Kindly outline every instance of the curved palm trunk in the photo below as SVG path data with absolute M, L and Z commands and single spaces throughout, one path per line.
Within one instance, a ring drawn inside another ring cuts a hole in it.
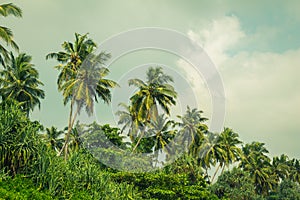
M 68 157 L 68 147 L 71 131 L 73 127 L 78 113 L 80 109 L 80 106 L 77 106 L 76 112 L 74 113 L 74 117 L 73 115 L 73 111 L 74 101 L 72 101 L 71 104 L 69 119 L 68 128 L 67 132 L 65 136 L 65 142 L 63 146 L 58 155 L 59 156 L 61 155 L 64 150 L 64 157 L 66 161 Z
M 215 177 L 221 166 L 221 163 L 220 163 L 217 168 L 211 180 L 211 183 L 213 183 Z
M 225 169 L 225 164 L 224 164 L 221 171 L 221 173 L 222 175 Z
M 68 130 L 67 132 L 68 134 L 69 130 L 71 124 L 73 112 L 73 107 L 74 103 L 72 100 L 70 107 L 70 111 L 68 123 Z M 67 140 L 68 140 L 67 134 L 65 134 L 65 141 L 63 146 L 59 152 L 58 155 L 59 156 L 61 155 L 65 148 Z
M 141 131 L 141 135 L 140 135 L 139 139 L 133 149 L 132 152 L 133 153 L 136 149 L 144 135 L 145 131 L 144 128 L 145 130 L 145 126 Z

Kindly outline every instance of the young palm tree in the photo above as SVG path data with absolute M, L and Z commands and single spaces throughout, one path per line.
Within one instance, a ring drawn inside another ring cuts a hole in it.
M 20 17 L 22 16 L 22 12 L 20 8 L 11 3 L 7 4 L 4 4 L 0 5 L 0 17 L 6 17 L 10 15 L 17 16 L 15 17 Z M 11 30 L 9 28 L 2 26 L 0 26 L 0 40 L 4 42 L 8 45 L 12 47 L 13 49 L 18 50 L 18 47 L 13 38 L 13 34 Z M 6 62 L 9 58 L 9 52 L 4 46 L 0 44 L 0 62 L 4 67 L 5 65 L 5 60 Z
M 44 99 L 45 95 L 44 91 L 38 88 L 44 84 L 38 79 L 39 75 L 37 70 L 33 66 L 35 65 L 31 64 L 32 57 L 23 53 L 16 57 L 11 53 L 9 61 L 6 66 L 4 70 L 0 72 L 0 91 L 1 97 L 3 101 L 11 99 L 16 101 L 22 103 L 21 109 L 28 115 L 30 111 L 34 109 L 37 104 L 40 109 L 40 99 Z
M 57 82 L 59 91 L 62 91 L 65 106 L 70 100 L 70 110 L 68 128 L 65 138 L 65 142 L 63 147 L 59 154 L 60 155 L 64 150 L 65 154 L 65 159 L 67 159 L 68 151 L 69 138 L 77 116 L 83 107 L 89 116 L 93 113 L 94 105 L 94 101 L 98 102 L 98 96 L 106 103 L 109 103 L 111 99 L 110 89 L 116 87 L 117 83 L 104 77 L 108 75 L 109 71 L 107 68 L 103 67 L 104 63 L 110 58 L 110 55 L 104 52 L 97 55 L 94 54 L 94 52 L 96 45 L 92 40 L 87 38 L 87 34 L 82 36 L 79 34 L 75 33 L 75 40 L 74 44 L 70 42 L 64 42 L 62 45 L 64 51 L 56 53 L 51 53 L 46 56 L 46 59 L 55 58 L 61 64 L 56 67 L 60 72 Z M 75 105 L 77 110 L 73 111 L 73 110 Z

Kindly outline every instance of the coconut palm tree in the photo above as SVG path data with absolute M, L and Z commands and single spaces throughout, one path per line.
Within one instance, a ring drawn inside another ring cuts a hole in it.
M 22 104 L 21 108 L 26 113 L 28 117 L 30 110 L 33 110 L 37 105 L 40 109 L 40 99 L 44 99 L 45 95 L 44 91 L 38 87 L 44 84 L 39 80 L 39 74 L 37 70 L 32 66 L 35 66 L 31 63 L 32 57 L 23 53 L 16 57 L 10 52 L 10 58 L 4 70 L 0 72 L 0 91 L 1 97 L 3 101 L 11 99 L 21 103 Z
M 22 17 L 22 10 L 18 7 L 15 5 L 11 3 L 7 4 L 1 4 L 0 7 L 0 16 L 5 17 L 12 15 L 18 17 Z M 13 38 L 13 34 L 11 30 L 9 28 L 2 26 L 0 26 L 0 40 L 4 42 L 11 47 L 16 50 L 20 50 L 19 49 Z M 6 62 L 9 58 L 9 52 L 1 43 L 0 46 L 0 62 L 4 67 L 5 65 L 5 60 Z
M 73 43 L 69 42 L 65 42 L 61 45 L 63 50 L 56 53 L 49 53 L 46 57 L 46 59 L 56 59 L 60 64 L 54 67 L 61 72 L 58 75 L 57 83 L 59 91 L 62 91 L 62 87 L 64 83 L 76 78 L 78 70 L 82 63 L 87 57 L 89 55 L 94 52 L 97 46 L 93 40 L 89 39 L 87 34 L 81 35 L 75 32 L 75 42 Z M 72 98 L 72 93 L 68 95 L 64 95 L 64 102 L 65 106 Z M 109 54 L 106 54 L 106 61 L 109 57 Z
M 282 180 L 286 179 L 288 176 L 290 169 L 290 167 L 288 165 L 288 160 L 289 160 L 287 155 L 282 154 L 280 157 L 273 157 L 272 161 L 272 165 L 271 165 L 273 173 L 275 174 L 277 182 L 279 183 Z
M 213 181 L 219 169 L 222 167 L 222 174 L 224 171 L 226 165 L 229 169 L 229 165 L 236 161 L 238 161 L 242 155 L 242 150 L 237 146 L 242 143 L 238 138 L 238 134 L 233 132 L 232 129 L 226 128 L 224 128 L 224 129 L 219 136 L 215 145 L 216 158 L 215 156 L 215 158 L 219 164 L 212 178 L 212 182 Z
M 150 123 L 150 127 L 151 127 L 148 131 L 148 133 L 153 136 L 149 138 L 146 138 L 151 140 L 151 139 L 155 141 L 154 146 L 154 150 L 156 155 L 157 161 L 158 163 L 158 156 L 164 151 L 169 154 L 168 144 L 174 137 L 176 133 L 176 130 L 174 129 L 175 123 L 173 120 L 169 120 L 164 114 L 161 115 L 159 115 L 155 121 L 151 121 Z
M 249 172 L 254 181 L 257 194 L 267 195 L 269 191 L 273 189 L 277 184 L 276 177 L 273 172 L 271 167 L 270 158 L 266 155 L 269 151 L 264 147 L 264 143 L 256 142 L 254 142 L 250 144 L 247 144 L 243 147 L 242 148 L 243 154 L 240 165 L 241 168 L 246 171 Z
M 197 156 L 198 150 L 202 143 L 204 138 L 204 132 L 205 134 L 208 130 L 208 126 L 203 123 L 208 119 L 202 116 L 203 111 L 196 109 L 197 108 L 191 109 L 188 105 L 187 108 L 186 113 L 182 116 L 178 116 L 178 118 L 182 121 L 178 123 L 178 124 L 180 128 L 179 134 L 183 135 L 182 136 L 182 143 L 192 155 Z
M 58 152 L 62 148 L 64 141 L 62 137 L 62 136 L 64 133 L 64 131 L 59 130 L 55 127 L 53 126 L 50 128 L 46 128 L 45 138 L 48 144 L 50 145 L 51 149 L 52 149 Z
M 200 161 L 200 165 L 202 166 L 205 171 L 205 175 L 210 183 L 211 181 L 209 178 L 208 170 L 211 169 L 211 166 L 216 166 L 217 160 L 217 158 L 221 157 L 220 153 L 223 153 L 218 151 L 219 149 L 217 145 L 219 134 L 217 133 L 207 132 L 206 137 L 205 135 L 204 140 L 199 148 L 198 152 Z
M 147 81 L 145 82 L 139 79 L 130 79 L 128 82 L 130 87 L 132 85 L 138 88 L 138 90 L 130 99 L 133 110 L 136 114 L 138 121 L 145 123 L 146 122 L 150 122 L 150 119 L 157 117 L 158 111 L 157 104 L 161 105 L 160 106 L 167 115 L 170 115 L 170 106 L 176 104 L 175 98 L 177 98 L 177 94 L 174 89 L 169 83 L 174 81 L 171 76 L 164 74 L 162 67 L 150 67 L 146 73 L 147 77 Z
M 122 123 L 123 127 L 121 129 L 121 133 L 124 133 L 125 130 L 128 129 L 128 133 L 127 136 L 129 136 L 132 143 L 133 142 L 134 142 L 139 130 L 143 127 L 143 124 L 138 121 L 134 111 L 132 110 L 132 106 L 128 106 L 124 103 L 121 103 L 118 105 L 124 109 L 116 112 L 116 116 L 117 114 L 119 117 L 118 125 L 121 125 Z
M 300 184 L 300 160 L 294 159 L 290 160 L 289 159 L 288 163 L 287 163 L 290 169 L 289 172 L 289 179 Z
M 229 167 L 229 165 L 239 160 L 242 155 L 242 152 L 240 147 L 237 146 L 243 143 L 239 139 L 239 137 L 237 133 L 233 132 L 233 130 L 229 128 L 224 128 L 223 132 L 220 135 L 217 142 L 221 149 L 222 148 L 223 149 L 226 157 L 226 163 L 224 163 L 222 171 L 223 173 L 225 166 Z
M 130 98 L 131 104 L 131 108 L 133 112 L 133 116 L 136 116 L 137 121 L 142 124 L 140 133 L 139 138 L 134 148 L 133 149 L 133 153 L 139 144 L 145 133 L 145 129 L 147 124 L 149 124 L 151 120 L 156 120 L 158 113 L 158 109 L 157 104 L 159 104 L 163 111 L 168 115 L 170 115 L 170 106 L 176 104 L 175 98 L 177 98 L 177 94 L 173 86 L 168 83 L 173 81 L 171 76 L 164 74 L 162 67 L 151 67 L 147 70 L 146 77 L 146 83 L 140 79 L 130 79 L 128 82 L 130 87 L 132 85 L 138 88 L 138 91 L 134 93 L 134 95 Z
M 70 101 L 70 110 L 68 128 L 65 138 L 65 142 L 63 147 L 59 154 L 60 155 L 64 150 L 65 154 L 65 159 L 67 159 L 69 138 L 77 116 L 84 107 L 88 115 L 93 114 L 94 102 L 98 102 L 98 96 L 106 103 L 109 103 L 111 99 L 110 89 L 116 87 L 117 83 L 111 80 L 103 78 L 109 74 L 108 68 L 104 67 L 104 63 L 110 58 L 110 54 L 103 52 L 97 55 L 94 54 L 96 44 L 92 40 L 87 38 L 87 34 L 82 36 L 82 35 L 75 33 L 75 40 L 74 44 L 70 42 L 64 42 L 62 46 L 64 50 L 57 53 L 51 53 L 46 56 L 46 59 L 54 58 L 61 64 L 55 67 L 60 71 L 57 82 L 59 91 L 62 91 L 65 106 Z M 73 111 L 75 105 L 76 107 L 75 111 Z

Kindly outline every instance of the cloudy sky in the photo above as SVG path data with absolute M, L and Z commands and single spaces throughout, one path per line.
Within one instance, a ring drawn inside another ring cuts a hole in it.
M 299 122 L 300 116 L 300 39 L 300 14 L 298 10 L 300 3 L 296 0 L 281 1 L 277 0 L 254 1 L 212 0 L 190 0 L 186 1 L 174 0 L 95 0 L 83 1 L 61 0 L 28 0 L 13 2 L 22 8 L 24 15 L 22 19 L 8 18 L 2 20 L 1 24 L 10 27 L 14 33 L 21 50 L 33 56 L 33 61 L 36 67 L 40 72 L 40 78 L 45 83 L 46 98 L 42 103 L 41 111 L 35 111 L 32 116 L 47 126 L 54 124 L 59 127 L 64 127 L 67 123 L 67 116 L 68 108 L 63 106 L 61 94 L 58 93 L 56 84 L 57 72 L 53 67 L 58 63 L 54 61 L 45 61 L 45 55 L 50 52 L 60 51 L 60 44 L 64 41 L 72 41 L 75 32 L 86 33 L 99 44 L 118 33 L 141 27 L 159 27 L 175 30 L 184 34 L 192 41 L 202 47 L 208 55 L 221 75 L 225 90 L 226 113 L 224 126 L 233 128 L 245 142 L 258 141 L 265 142 L 272 155 L 285 153 L 292 157 L 300 158 L 299 148 L 300 134 Z M 197 104 L 198 108 L 204 111 L 205 116 L 210 117 L 212 112 L 211 93 L 200 76 L 196 76 L 191 66 L 178 56 L 172 55 L 166 52 L 155 50 L 144 50 L 125 55 L 112 64 L 110 77 L 118 80 L 122 87 L 114 92 L 114 105 L 123 100 L 127 80 L 141 73 L 149 63 L 156 64 L 162 64 L 175 79 L 175 86 L 181 98 L 178 107 L 182 109 L 191 92 L 197 101 L 190 100 L 192 104 Z M 115 106 L 97 105 L 97 118 L 100 122 L 104 123 L 110 120 L 115 110 Z

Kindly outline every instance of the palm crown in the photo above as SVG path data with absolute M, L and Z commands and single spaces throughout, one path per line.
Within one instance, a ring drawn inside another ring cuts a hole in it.
M 13 4 L 9 3 L 10 4 L 4 4 L 0 5 L 0 16 L 5 17 L 12 15 L 17 17 L 21 17 L 22 16 L 22 12 L 21 9 Z M 13 34 L 11 30 L 9 28 L 2 26 L 0 26 L 0 40 L 1 40 L 14 49 L 17 50 L 19 49 L 13 38 Z M 9 52 L 4 46 L 0 44 L 0 62 L 4 67 L 6 61 L 9 59 Z
M 177 94 L 173 87 L 168 83 L 173 81 L 172 77 L 163 73 L 162 67 L 155 67 L 157 68 L 150 67 L 147 73 L 147 81 L 145 82 L 139 79 L 130 79 L 128 82 L 130 86 L 132 85 L 137 87 L 140 89 L 130 98 L 133 109 L 136 113 L 137 119 L 142 122 L 150 122 L 150 119 L 157 117 L 158 113 L 157 109 L 157 102 L 166 114 L 170 115 L 170 106 L 176 104 L 175 98 L 177 98 Z
M 40 109 L 40 99 L 44 99 L 45 95 L 44 91 L 38 87 L 44 84 L 38 79 L 39 75 L 37 70 L 33 66 L 31 63 L 32 57 L 23 53 L 16 57 L 11 53 L 10 55 L 10 59 L 6 66 L 4 70 L 0 72 L 0 93 L 3 100 L 7 100 L 11 99 L 22 103 L 22 108 L 28 115 L 30 110 L 33 110 L 37 104 Z

